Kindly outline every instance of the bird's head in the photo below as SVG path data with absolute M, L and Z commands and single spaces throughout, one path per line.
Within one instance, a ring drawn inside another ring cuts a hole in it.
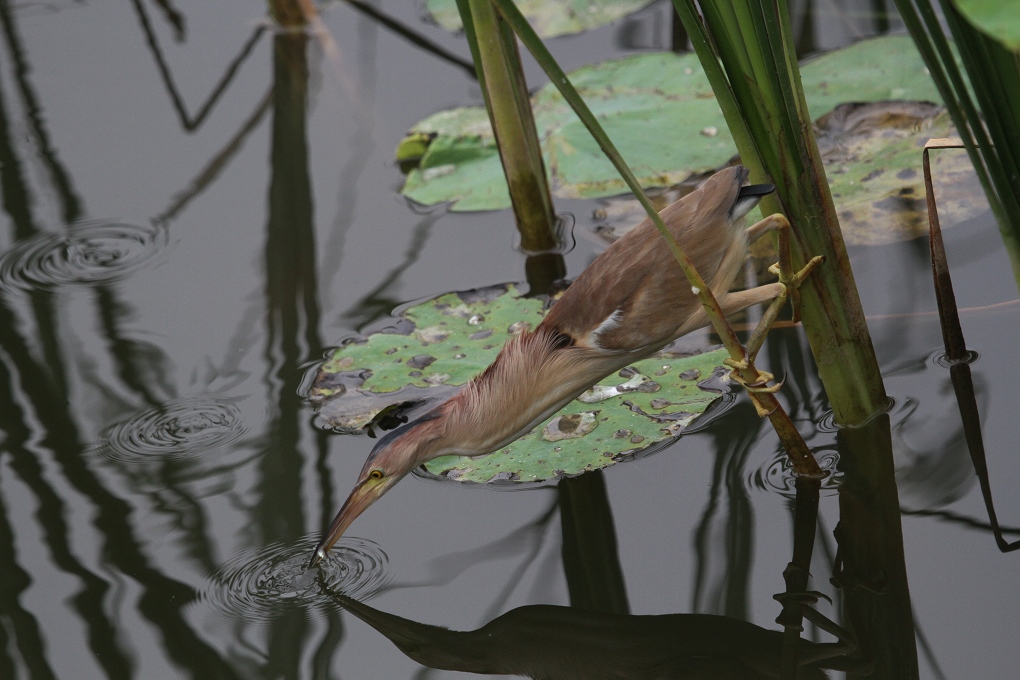
M 309 565 L 314 566 L 325 557 L 329 550 L 358 516 L 414 468 L 433 457 L 434 444 L 439 436 L 435 421 L 438 415 L 430 414 L 392 431 L 377 442 L 362 469 L 356 484 L 316 548 Z

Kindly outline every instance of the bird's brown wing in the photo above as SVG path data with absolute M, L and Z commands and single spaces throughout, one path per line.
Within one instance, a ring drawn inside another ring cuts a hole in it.
M 576 345 L 612 351 L 636 353 L 658 349 L 680 334 L 704 324 L 703 311 L 687 280 L 665 242 L 650 221 L 646 219 L 611 246 L 586 268 L 549 312 L 543 324 L 571 337 Z M 675 238 L 716 293 L 724 292 L 743 260 L 746 250 L 746 238 L 740 225 L 730 224 L 729 214 L 746 175 L 746 169 L 735 167 L 717 173 L 696 190 L 659 213 Z

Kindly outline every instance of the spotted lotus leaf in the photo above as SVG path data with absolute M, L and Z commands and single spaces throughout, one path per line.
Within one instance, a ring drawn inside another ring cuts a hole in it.
M 549 299 L 524 297 L 517 285 L 511 284 L 446 294 L 400 310 L 390 324 L 338 347 L 316 370 L 307 396 L 317 407 L 322 425 L 348 433 L 390 426 L 421 414 L 447 397 L 491 363 L 507 338 L 538 326 L 544 315 Z M 486 483 L 535 483 L 601 468 L 648 453 L 686 431 L 729 387 L 722 361 L 728 356 L 723 349 L 682 354 L 666 350 L 608 377 L 527 435 L 499 451 L 473 458 L 454 456 L 432 460 L 421 474 L 463 482 Z

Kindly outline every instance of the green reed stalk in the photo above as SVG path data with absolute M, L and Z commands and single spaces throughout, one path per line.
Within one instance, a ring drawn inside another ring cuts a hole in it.
M 1020 57 L 992 38 L 970 24 L 950 2 L 939 0 L 943 15 L 959 52 L 960 61 L 967 73 L 972 89 L 967 88 L 951 50 L 949 38 L 940 24 L 931 0 L 896 0 L 896 4 L 937 86 L 971 159 L 994 214 L 1019 288 L 1020 284 Z
M 556 220 L 540 145 L 516 40 L 513 32 L 494 10 L 490 0 L 457 0 L 467 35 L 506 177 L 523 250 L 536 253 L 555 250 L 558 245 L 555 230 Z
M 698 6 L 694 0 L 672 0 L 712 84 L 744 162 L 752 171 L 755 181 L 769 180 L 778 187 L 774 196 L 763 201 L 763 208 L 786 214 L 794 228 L 795 268 L 813 255 L 824 255 L 826 264 L 816 270 L 803 287 L 801 312 L 806 333 L 837 422 L 846 425 L 859 425 L 888 406 L 885 391 L 821 161 L 802 88 L 786 3 L 757 0 L 706 0 Z

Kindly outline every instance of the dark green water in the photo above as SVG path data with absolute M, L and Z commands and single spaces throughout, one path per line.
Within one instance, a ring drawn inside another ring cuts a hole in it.
M 525 278 L 508 213 L 454 214 L 411 207 L 395 193 L 401 180 L 392 151 L 407 128 L 435 110 L 479 101 L 479 90 L 463 69 L 341 2 L 322 13 L 339 49 L 339 72 L 314 39 L 273 35 L 257 2 L 59 2 L 0 6 L 0 253 L 0 678 L 447 678 L 467 675 L 423 668 L 301 574 L 299 566 L 348 491 L 373 441 L 319 432 L 299 391 L 308 369 L 332 345 L 409 299 Z M 503 493 L 407 479 L 355 523 L 325 581 L 406 620 L 471 631 L 526 604 L 574 604 L 637 615 L 720 614 L 775 631 L 784 571 L 792 556 L 795 514 L 774 437 L 742 398 L 708 428 L 653 456 L 617 467 L 572 489 Z M 1020 555 L 997 550 L 967 450 L 948 370 L 934 361 L 942 347 L 924 240 L 851 252 L 892 405 L 886 427 L 894 454 L 895 478 L 846 469 L 822 488 L 809 586 L 836 600 L 816 609 L 846 625 L 843 606 L 857 612 L 856 631 L 900 665 L 916 660 L 921 678 L 1016 678 Z M 1012 339 L 1020 328 L 1020 304 L 963 314 L 986 444 L 992 495 L 1008 541 L 1018 539 L 1016 408 L 1020 390 Z M 667 649 L 704 628 L 688 619 L 616 620 L 578 634 L 571 616 L 520 610 L 504 621 L 511 658 L 612 655 L 613 630 L 632 653 L 642 640 Z M 769 343 L 766 365 L 786 379 L 789 410 L 821 458 L 828 461 L 862 435 L 835 432 L 799 330 L 783 330 Z M 977 308 L 1017 298 L 994 225 L 984 217 L 949 229 L 946 238 L 961 307 Z M 567 69 L 636 50 L 669 48 L 668 6 L 660 3 L 615 26 L 552 44 Z M 821 13 L 800 44 L 830 49 L 882 26 L 848 8 L 839 14 Z M 881 538 L 882 550 L 843 569 L 841 591 L 828 582 L 837 564 L 835 529 Z M 413 3 L 384 2 L 375 6 L 453 55 L 468 55 L 462 41 L 422 22 Z M 594 203 L 560 201 L 577 219 L 577 247 L 565 257 L 570 276 L 580 272 L 600 246 L 584 235 Z M 476 653 L 481 642 L 430 638 L 438 651 Z M 869 483 L 882 487 L 874 506 L 893 500 L 884 514 L 854 500 L 868 497 Z M 738 630 L 724 656 L 759 649 Z M 514 619 L 542 639 L 515 637 Z

